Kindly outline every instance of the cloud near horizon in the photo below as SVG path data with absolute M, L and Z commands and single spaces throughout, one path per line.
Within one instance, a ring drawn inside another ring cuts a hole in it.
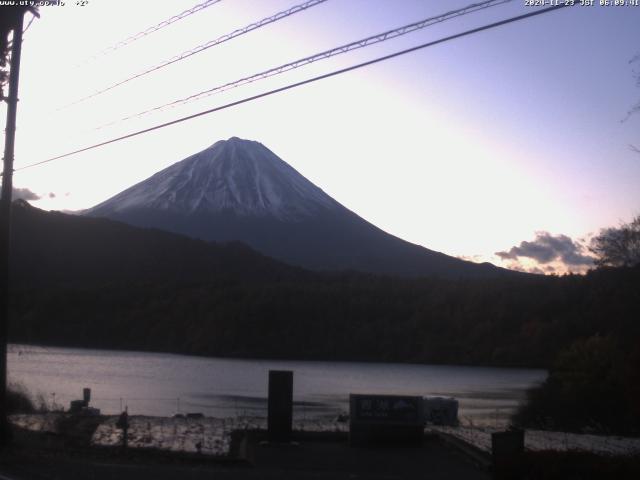
M 555 235 L 545 231 L 541 231 L 536 233 L 534 241 L 524 241 L 508 250 L 495 253 L 499 258 L 507 263 L 508 268 L 525 271 L 532 273 L 548 274 L 572 272 L 583 272 L 593 266 L 593 257 L 587 254 L 587 249 L 582 242 L 572 240 L 569 236 L 561 234 Z
M 41 199 L 41 196 L 27 188 L 15 188 L 14 186 L 12 194 L 12 199 L 15 200 L 21 199 L 27 201 L 33 201 Z
M 28 188 L 19 188 L 14 186 L 12 193 L 12 200 L 16 200 L 35 201 L 42 200 L 43 198 L 47 198 L 51 200 L 58 198 L 58 196 L 55 192 L 51 192 L 44 194 L 39 194 L 33 191 Z M 71 194 L 69 192 L 65 193 L 65 197 L 67 197 Z M 0 191 L 1 193 L 1 186 Z

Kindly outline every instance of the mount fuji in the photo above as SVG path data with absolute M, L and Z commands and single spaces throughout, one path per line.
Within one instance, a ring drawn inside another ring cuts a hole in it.
M 157 228 L 215 242 L 242 241 L 264 254 L 289 263 L 317 270 L 357 270 L 367 272 L 407 276 L 474 277 L 500 276 L 511 272 L 491 265 L 468 262 L 412 244 L 385 232 L 360 217 L 333 199 L 259 142 L 233 138 L 222 141 L 173 165 L 86 211 L 85 215 L 110 218 L 141 227 Z

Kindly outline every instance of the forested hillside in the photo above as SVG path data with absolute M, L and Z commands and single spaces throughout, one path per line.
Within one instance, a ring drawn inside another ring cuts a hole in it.
M 548 366 L 560 350 L 577 339 L 610 334 L 624 344 L 640 340 L 640 268 L 602 269 L 583 276 L 548 277 L 534 276 L 484 280 L 401 279 L 350 272 L 321 274 L 290 267 L 260 255 L 239 244 L 223 245 L 209 244 L 154 230 L 144 230 L 105 220 L 81 218 L 24 207 L 16 209 L 14 228 L 14 271 L 17 282 L 13 297 L 10 333 L 13 342 L 105 348 L 150 350 L 221 356 L 361 360 L 497 365 Z

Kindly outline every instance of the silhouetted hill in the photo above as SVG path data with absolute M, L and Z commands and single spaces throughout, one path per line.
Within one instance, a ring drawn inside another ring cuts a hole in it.
M 84 286 L 136 282 L 158 283 L 165 282 L 178 283 L 211 281 L 221 278 L 228 280 L 263 281 L 284 278 L 293 279 L 307 275 L 302 269 L 286 265 L 264 256 L 238 242 L 215 244 L 159 230 L 137 228 L 123 223 L 101 218 L 93 218 L 39 210 L 23 201 L 16 201 L 14 205 L 12 221 L 12 278 L 16 288 L 44 286 Z

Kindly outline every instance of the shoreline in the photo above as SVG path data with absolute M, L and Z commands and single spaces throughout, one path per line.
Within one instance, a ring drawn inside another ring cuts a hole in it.
M 244 432 L 267 430 L 266 418 L 246 417 L 227 419 L 208 417 L 193 419 L 131 415 L 129 419 L 130 423 L 128 441 L 129 449 L 176 453 L 195 454 L 202 457 L 230 458 L 234 449 L 234 435 Z M 12 425 L 23 431 L 86 442 L 87 447 L 97 447 L 118 448 L 122 441 L 122 431 L 116 427 L 117 416 L 82 417 L 63 413 L 45 413 L 41 414 L 22 414 L 9 416 Z M 581 452 L 609 456 L 629 456 L 640 455 L 640 438 L 532 430 L 525 430 L 525 450 L 533 452 L 553 451 L 558 452 Z M 491 450 L 491 433 L 503 430 L 494 428 L 444 427 L 428 425 L 425 429 L 425 435 L 452 437 L 490 456 Z M 336 435 L 346 439 L 350 426 L 345 422 L 307 422 L 293 421 L 293 432 L 297 435 Z M 86 425 L 94 426 L 94 430 L 89 432 Z

